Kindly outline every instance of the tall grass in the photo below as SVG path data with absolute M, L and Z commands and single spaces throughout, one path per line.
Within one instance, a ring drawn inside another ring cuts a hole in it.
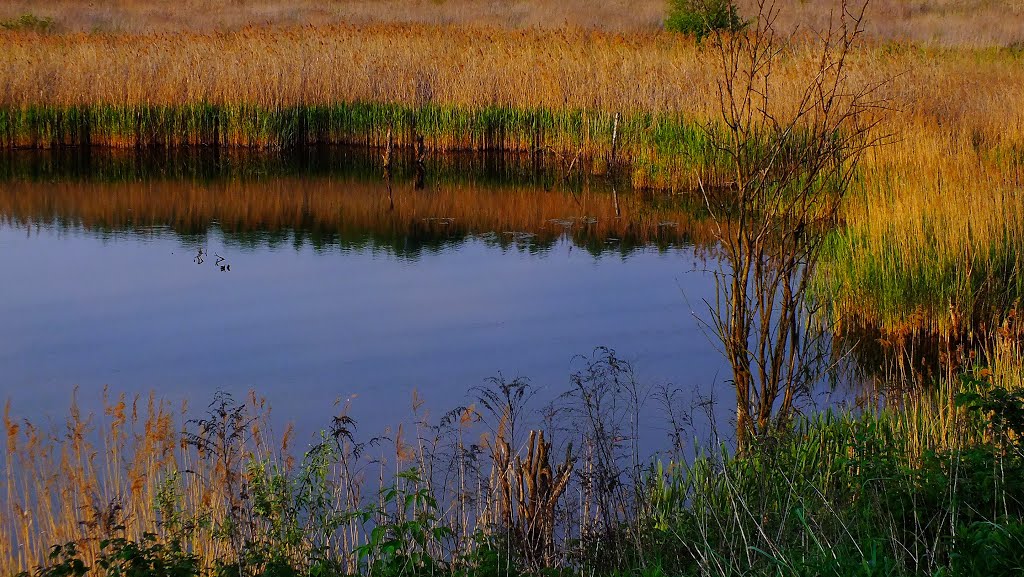
M 835 233 L 826 250 L 828 257 L 819 277 L 824 291 L 836 297 L 837 314 L 853 325 L 866 323 L 899 335 L 916 330 L 963 334 L 979 327 L 996 328 L 1008 312 L 1020 306 L 1024 291 L 1020 274 L 1024 260 L 1024 209 L 1021 159 L 1014 152 L 972 151 L 950 151 L 946 162 L 936 163 L 934 178 L 915 178 L 920 168 L 911 165 L 889 169 L 875 180 L 866 175 L 863 194 L 849 203 L 845 211 L 845 226 Z
M 725 446 L 705 446 L 694 461 L 676 460 L 649 468 L 636 452 L 634 411 L 645 390 L 614 352 L 603 351 L 576 375 L 552 418 L 529 418 L 530 397 L 536 392 L 524 381 L 496 381 L 468 392 L 470 403 L 431 420 L 414 394 L 410 420 L 376 437 L 361 439 L 344 406 L 309 447 L 297 446 L 290 428 L 275 433 L 269 407 L 254 394 L 241 403 L 219 393 L 206 411 L 173 406 L 165 401 L 105 393 L 102 414 L 84 415 L 73 397 L 67 421 L 50 430 L 16 418 L 9 404 L 5 407 L 4 491 L 0 495 L 0 570 L 6 574 L 63 561 L 60 553 L 47 561 L 52 545 L 71 543 L 84 565 L 183 562 L 187 575 L 200 574 L 521 574 L 553 569 L 593 574 L 786 575 L 923 575 L 1011 567 L 1018 563 L 1024 493 L 1019 414 L 1024 405 L 1018 375 L 980 368 L 907 398 L 890 397 L 884 408 L 828 412 L 799 418 L 792 426 L 763 437 L 740 459 Z M 1020 365 L 1018 347 L 1002 351 Z

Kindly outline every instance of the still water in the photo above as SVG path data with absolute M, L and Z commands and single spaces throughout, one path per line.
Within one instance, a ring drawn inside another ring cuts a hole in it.
M 701 395 L 730 399 L 724 363 L 698 322 L 715 290 L 709 268 L 708 227 L 680 198 L 611 190 L 609 183 L 568 181 L 517 165 L 481 166 L 459 159 L 431 166 L 423 190 L 400 170 L 390 188 L 383 183 L 370 158 L 332 150 L 313 158 L 278 160 L 261 157 L 140 159 L 124 154 L 58 157 L 48 153 L 9 153 L 2 162 L 0 190 L 0 396 L 10 399 L 15 414 L 36 419 L 63 420 L 74 389 L 85 409 L 97 409 L 104 386 L 116 392 L 149 393 L 203 407 L 218 388 L 241 396 L 253 389 L 268 399 L 276 419 L 294 421 L 301 436 L 327 425 L 338 401 L 348 399 L 361 426 L 373 431 L 408 417 L 413 390 L 439 411 L 468 403 L 467 391 L 494 376 L 529 378 L 548 399 L 569 388 L 569 376 L 597 346 L 610 347 L 631 363 L 641 384 L 680 388 L 684 405 Z M 659 435 L 653 400 L 647 434 Z

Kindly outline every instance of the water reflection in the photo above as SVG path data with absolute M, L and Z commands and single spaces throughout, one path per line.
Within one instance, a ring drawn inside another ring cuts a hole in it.
M 103 180 L 103 174 L 124 175 L 122 168 L 100 165 L 107 171 L 74 180 L 46 181 L 37 171 L 7 167 L 8 175 L 31 174 L 40 178 L 18 178 L 0 187 L 0 215 L 10 225 L 46 225 L 64 229 L 77 226 L 96 232 L 150 231 L 163 226 L 185 239 L 201 236 L 215 224 L 229 244 L 253 248 L 260 245 L 274 247 L 288 239 L 297 248 L 308 244 L 318 251 L 338 247 L 344 250 L 383 250 L 406 259 L 417 259 L 424 251 L 439 252 L 475 236 L 502 247 L 539 252 L 549 251 L 563 235 L 592 254 L 615 253 L 622 255 L 650 246 L 664 250 L 694 245 L 709 246 L 714 239 L 710 225 L 694 212 L 694 198 L 637 192 L 621 195 L 598 182 L 548 191 L 523 182 L 501 183 L 435 179 L 425 190 L 417 191 L 415 183 L 396 179 L 393 184 L 359 172 L 257 177 L 238 167 L 241 176 L 213 179 Z M 146 164 L 143 175 L 157 170 Z
M 439 410 L 461 404 L 468 389 L 499 373 L 525 377 L 555 393 L 565 390 L 574 357 L 606 345 L 634 364 L 643 383 L 664 384 L 707 395 L 722 375 L 722 363 L 692 316 L 692 307 L 712 298 L 713 286 L 702 265 L 712 235 L 685 197 L 612 190 L 601 181 L 575 182 L 532 169 L 504 178 L 514 160 L 452 159 L 467 171 L 427 166 L 425 189 L 415 190 L 415 176 L 397 164 L 390 195 L 377 166 L 331 157 L 288 162 L 256 156 L 252 166 L 229 155 L 190 163 L 92 151 L 90 159 L 38 153 L 6 155 L 2 164 L 7 181 L 0 185 L 0 267 L 7 279 L 0 302 L 0 364 L 5 367 L 4 390 L 20 413 L 60 415 L 75 385 L 81 385 L 83 405 L 104 385 L 203 403 L 219 387 L 242 395 L 251 387 L 265 394 L 281 418 L 299 418 L 310 427 L 329 422 L 337 398 L 357 398 L 353 410 L 371 432 L 408 416 L 405 400 L 415 388 Z M 648 419 L 647 426 L 658 430 L 661 419 Z

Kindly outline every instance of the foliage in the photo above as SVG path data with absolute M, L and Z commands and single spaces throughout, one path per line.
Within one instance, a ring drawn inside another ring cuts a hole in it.
M 34 574 L 37 577 L 82 577 L 89 571 L 89 567 L 80 559 L 77 547 L 74 541 L 66 544 L 53 546 L 48 557 L 49 564 L 38 567 Z M 18 577 L 30 577 L 29 572 L 20 573 Z
M 190 577 L 199 575 L 200 571 L 198 557 L 183 550 L 181 544 L 175 541 L 168 543 L 161 543 L 155 533 L 146 533 L 139 542 L 121 537 L 104 540 L 100 542 L 101 554 L 96 562 L 96 567 L 102 575 L 109 577 Z
M 40 33 L 46 33 L 52 31 L 55 26 L 54 18 L 48 17 L 39 17 L 30 13 L 26 13 L 15 19 L 0 21 L 0 29 L 33 31 Z
M 355 550 L 363 564 L 367 574 L 376 577 L 393 577 L 401 575 L 435 575 L 449 572 L 441 553 L 444 542 L 453 535 L 452 529 L 443 523 L 438 511 L 437 502 L 423 482 L 417 470 L 411 469 L 398 474 L 395 484 L 381 490 L 381 506 L 364 511 L 364 518 L 368 521 L 376 517 L 376 526 L 371 530 L 368 542 Z
M 86 566 L 79 549 L 73 542 L 53 547 L 49 560 L 49 565 L 38 567 L 34 575 L 38 577 L 82 577 L 90 572 L 105 577 L 193 577 L 201 574 L 198 556 L 184 550 L 178 541 L 163 543 L 155 533 L 145 533 L 141 540 L 135 541 L 122 536 L 101 540 L 99 544 L 100 550 L 93 567 Z M 119 531 L 123 532 L 124 528 L 120 526 Z
M 669 13 L 665 23 L 666 29 L 694 36 L 700 40 L 713 32 L 737 32 L 746 28 L 749 24 L 739 16 L 735 3 L 731 0 L 671 0 Z
M 1024 395 L 965 375 L 956 408 L 961 428 L 958 445 L 938 449 L 940 442 L 923 443 L 913 439 L 909 412 L 899 406 L 861 415 L 828 413 L 798 420 L 792 429 L 756 439 L 742 458 L 733 457 L 726 448 L 699 457 L 692 463 L 657 464 L 649 470 L 645 483 L 648 505 L 640 519 L 652 544 L 656 542 L 663 563 L 668 559 L 680 573 L 694 566 L 703 574 L 808 575 L 962 575 L 1011 574 L 1022 566 L 1020 518 L 1024 518 L 1024 460 L 1018 449 L 1017 428 L 1024 424 Z M 949 402 L 950 396 L 941 391 L 932 393 L 934 402 Z

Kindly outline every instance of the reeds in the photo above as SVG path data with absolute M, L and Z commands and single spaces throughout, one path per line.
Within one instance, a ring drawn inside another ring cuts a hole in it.
M 18 568 L 30 569 L 52 545 L 80 538 L 111 534 L 115 526 L 123 525 L 134 535 L 157 522 L 157 513 L 152 506 L 160 487 L 159 480 L 171 472 L 189 467 L 190 463 L 180 460 L 180 411 L 153 396 L 129 398 L 104 394 L 104 415 L 82 415 L 73 397 L 67 421 L 60 427 L 51 431 L 12 417 L 10 403 L 5 406 L 6 449 L 4 456 L 6 475 L 6 493 L 0 526 L 0 547 L 4 572 L 9 574 Z M 190 487 L 197 491 L 203 487 L 200 483 Z
M 838 562 L 858 565 L 884 560 L 896 575 L 930 574 L 971 555 L 972 548 L 952 537 L 979 524 L 1012 528 L 1023 488 L 1012 476 L 1024 469 L 1019 450 L 1019 418 L 1011 405 L 996 429 L 990 408 L 977 411 L 960 402 L 958 392 L 982 393 L 993 385 L 1020 403 L 1019 378 L 978 367 L 965 379 L 943 380 L 932 391 L 891 399 L 883 409 L 828 412 L 798 418 L 792 427 L 758 439 L 741 459 L 712 444 L 690 462 L 677 461 L 642 474 L 646 460 L 635 451 L 630 414 L 644 389 L 613 351 L 599 351 L 576 376 L 572 391 L 543 430 L 529 412 L 532 389 L 526 381 L 495 381 L 469 393 L 477 401 L 432 419 L 414 392 L 409 422 L 362 441 L 345 405 L 309 446 L 296 445 L 290 426 L 277 435 L 269 407 L 255 394 L 240 403 L 219 392 L 204 412 L 154 398 L 105 393 L 102 414 L 84 415 L 72 397 L 67 421 L 49 430 L 15 417 L 9 404 L 5 407 L 4 484 L 0 499 L 0 571 L 8 575 L 44 563 L 52 545 L 74 543 L 86 565 L 92 565 L 110 537 L 144 543 L 144 536 L 196 558 L 201 575 L 227 571 L 256 575 L 274 568 L 325 574 L 382 574 L 404 567 L 439 575 L 488 570 L 583 569 L 600 576 L 629 570 L 711 575 L 772 574 L 781 566 L 809 564 L 814 575 Z M 1019 345 L 998 351 L 1020 366 Z M 605 497 L 615 508 L 600 513 Z
M 435 569 L 467 566 L 476 550 L 498 548 L 506 563 L 518 564 L 528 557 L 533 568 L 562 565 L 569 554 L 562 546 L 580 535 L 579 523 L 566 515 L 565 491 L 576 492 L 589 481 L 585 473 L 575 473 L 575 457 L 558 464 L 547 453 L 565 447 L 564 437 L 554 449 L 534 419 L 521 421 L 526 402 L 513 394 L 508 406 L 477 410 L 477 403 L 455 408 L 432 420 L 414 392 L 410 419 L 378 436 L 360 439 L 345 404 L 310 445 L 297 452 L 290 427 L 281 435 L 275 434 L 269 408 L 256 394 L 241 402 L 219 392 L 204 413 L 176 409 L 152 396 L 131 398 L 104 394 L 103 417 L 82 414 L 74 397 L 66 424 L 50 431 L 14 417 L 10 406 L 5 407 L 4 491 L 0 498 L 0 573 L 11 574 L 43 564 L 52 545 L 74 543 L 87 566 L 94 563 L 113 537 L 141 543 L 150 532 L 156 542 L 195 556 L 204 572 L 230 570 L 246 576 L 283 566 L 302 572 L 315 565 L 331 574 L 378 573 L 392 564 Z M 530 385 L 516 381 L 503 388 L 496 381 L 470 392 L 482 399 L 499 400 L 508 390 L 525 390 Z M 514 424 L 531 427 L 526 445 Z M 583 442 L 614 443 L 613 438 L 584 437 Z

